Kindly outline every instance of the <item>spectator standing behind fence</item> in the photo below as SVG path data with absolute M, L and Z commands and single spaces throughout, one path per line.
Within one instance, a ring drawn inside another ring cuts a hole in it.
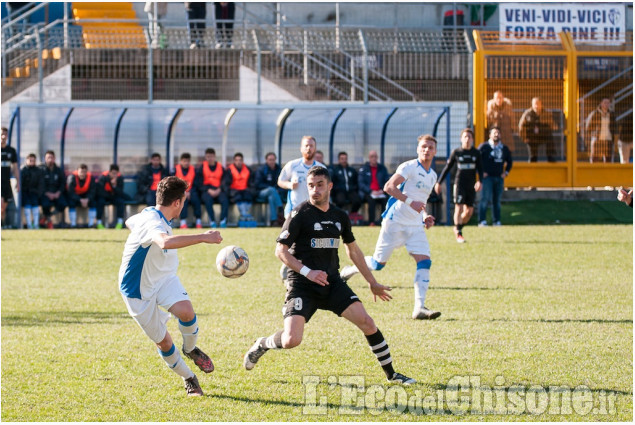
M 589 114 L 586 120 L 585 127 L 586 132 L 590 139 L 590 146 L 589 161 L 592 163 L 597 159 L 603 162 L 613 162 L 614 140 L 618 134 L 617 123 L 615 119 L 616 115 L 611 109 L 611 102 L 609 98 L 603 98 L 599 106 Z
M 59 227 L 67 227 L 64 216 L 64 210 L 68 205 L 66 197 L 66 181 L 64 173 L 55 163 L 55 154 L 52 150 L 45 153 L 45 163 L 40 166 L 43 174 L 44 182 L 44 193 L 40 199 L 40 203 L 44 216 L 47 228 L 52 229 L 53 225 L 51 218 L 51 209 L 54 205 L 56 212 L 60 213 Z
M 385 209 L 388 198 L 383 188 L 390 176 L 385 166 L 378 162 L 378 155 L 377 151 L 371 150 L 368 156 L 369 161 L 364 164 L 360 169 L 358 175 L 358 184 L 359 192 L 363 200 L 368 203 L 368 213 L 369 225 L 373 226 L 381 224 L 381 220 L 375 220 L 376 211 L 376 207 L 379 203 L 382 211 Z
M 633 117 L 631 111 L 630 117 L 625 117 L 620 120 L 619 125 L 619 130 L 618 149 L 620 157 L 620 163 L 625 164 L 629 163 L 630 159 L 630 155 L 632 150 L 633 144 Z
M 20 178 L 22 189 L 21 193 L 22 199 L 21 204 L 23 208 L 27 227 L 29 229 L 39 229 L 39 198 L 44 194 L 44 180 L 42 171 L 36 164 L 36 154 L 30 153 L 26 158 L 26 165 L 21 169 Z
M 138 174 L 137 180 L 138 196 L 138 201 L 142 203 L 144 202 L 149 206 L 156 206 L 156 193 L 158 184 L 163 178 L 168 176 L 168 172 L 161 162 L 161 155 L 155 152 L 151 156 L 150 163 L 145 165 Z
M 79 206 L 84 208 L 88 208 L 88 227 L 92 227 L 95 223 L 96 217 L 96 185 L 86 164 L 80 164 L 77 170 L 73 171 L 68 177 L 67 182 L 67 188 L 69 203 L 69 216 L 72 228 L 77 228 L 77 213 L 76 208 Z
M 281 226 L 284 222 L 281 209 L 283 205 L 280 190 L 277 185 L 278 178 L 281 172 L 281 168 L 276 159 L 276 155 L 272 152 L 265 154 L 265 164 L 258 169 L 255 175 L 254 181 L 255 197 L 256 202 L 267 202 L 269 207 L 269 222 L 270 226 Z
M 555 162 L 555 147 L 552 136 L 553 121 L 547 112 L 543 110 L 542 100 L 538 97 L 533 97 L 531 103 L 531 107 L 524 112 L 519 122 L 519 130 L 520 136 L 528 149 L 529 162 L 537 162 L 538 154 L 538 147 L 545 146 L 547 158 L 549 162 Z M 504 140 L 502 142 L 510 143 Z
M 111 164 L 108 171 L 103 172 L 99 178 L 96 186 L 97 224 L 97 229 L 106 229 L 103 223 L 104 209 L 106 205 L 114 205 L 116 212 L 116 220 L 115 229 L 123 229 L 123 219 L 125 206 L 124 203 L 126 195 L 124 193 L 124 181 L 117 164 Z
M 362 218 L 358 212 L 361 205 L 361 199 L 359 195 L 358 174 L 356 170 L 349 165 L 348 160 L 348 156 L 346 152 L 338 152 L 338 164 L 333 167 L 332 172 L 332 180 L 333 184 L 332 195 L 335 203 L 339 208 L 344 209 L 345 204 L 351 204 L 349 217 L 353 223 L 359 222 Z
M 627 192 L 626 190 L 622 189 L 620 189 L 617 196 L 618 201 L 623 202 L 627 205 L 633 208 L 633 202 L 632 193 L 633 193 L 632 189 Z
M 216 29 L 216 42 L 217 40 L 216 48 L 227 47 L 231 47 L 232 43 L 233 31 L 235 12 L 235 4 L 232 2 L 214 2 L 215 9 Z
M 454 231 L 457 242 L 461 244 L 465 242 L 462 232 L 463 227 L 468 223 L 472 215 L 476 198 L 476 194 L 481 188 L 483 177 L 481 154 L 473 145 L 474 139 L 474 134 L 471 129 L 467 128 L 461 132 L 461 147 L 453 150 L 435 185 L 435 190 L 437 194 L 441 193 L 441 184 L 449 172 L 456 164 L 456 170 L 453 188 L 453 193 L 455 206 L 454 213 Z M 478 173 L 479 181 L 475 180 Z
M 205 152 L 205 160 L 202 164 L 199 170 L 198 176 L 202 202 L 204 203 L 210 220 L 210 227 L 215 228 L 217 227 L 214 214 L 213 206 L 215 202 L 221 205 L 221 212 L 219 226 L 223 228 L 227 227 L 227 219 L 229 206 L 227 177 L 225 175 L 225 171 L 221 164 L 216 161 L 216 154 L 214 148 L 208 148 Z
M 479 227 L 487 226 L 486 216 L 489 202 L 492 201 L 492 206 L 493 226 L 501 226 L 501 199 L 504 187 L 504 179 L 508 176 L 513 164 L 511 153 L 507 147 L 500 140 L 500 132 L 498 128 L 494 127 L 490 131 L 488 141 L 480 145 L 478 149 L 480 151 L 483 168 L 483 174 L 482 193 L 478 212 L 479 218 Z
M 17 163 L 18 159 L 16 150 L 12 147 L 8 145 L 8 129 L 2 126 L 1 131 L 1 170 L 1 217 L 3 224 L 5 221 L 6 210 L 10 201 L 14 200 L 10 179 L 12 173 L 16 180 L 18 193 L 20 190 L 20 175 Z
M 496 127 L 499 128 L 501 135 L 501 141 L 509 148 L 510 152 L 514 153 L 514 145 L 512 117 L 513 113 L 511 101 L 503 95 L 502 91 L 499 90 L 494 92 L 493 98 L 488 101 L 486 114 L 488 128 Z
M 200 48 L 204 47 L 204 39 L 206 24 L 205 25 L 206 13 L 206 2 L 184 2 L 186 12 L 188 21 L 190 36 L 190 49 Z
M 248 167 L 244 164 L 244 158 L 242 153 L 238 152 L 233 155 L 233 163 L 228 166 L 229 195 L 230 202 L 236 204 L 240 214 L 239 221 L 253 221 L 254 219 L 250 212 L 251 207 L 253 200 L 252 194 L 249 187 L 251 173 Z
M 181 154 L 179 162 L 175 167 L 172 174 L 187 182 L 188 184 L 185 195 L 185 199 L 183 203 L 183 207 L 179 216 L 181 229 L 187 229 L 188 227 L 187 221 L 188 211 L 188 206 L 191 205 L 192 207 L 195 219 L 195 226 L 198 230 L 202 228 L 202 223 L 201 219 L 202 213 L 200 196 L 198 192 L 199 190 L 195 167 L 191 165 L 191 153 L 185 152 Z

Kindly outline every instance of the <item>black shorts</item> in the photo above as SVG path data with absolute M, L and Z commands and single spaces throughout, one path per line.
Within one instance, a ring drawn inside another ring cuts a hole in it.
M 288 290 L 283 311 L 284 318 L 296 315 L 303 316 L 307 323 L 315 312 L 319 309 L 331 311 L 339 316 L 354 302 L 361 302 L 358 297 L 346 283 L 340 278 L 336 283 L 330 283 L 330 291 L 324 295 L 307 287 L 299 286 L 294 287 L 292 282 Z
M 459 185 L 455 184 L 453 190 L 453 199 L 455 204 L 463 204 L 469 207 L 473 207 L 475 202 L 476 196 L 476 192 L 473 186 L 463 185 Z
M 6 179 L 8 180 L 2 180 L 1 187 L 1 192 L 0 196 L 6 201 L 8 202 L 8 201 L 13 199 L 13 193 L 10 181 L 10 179 Z

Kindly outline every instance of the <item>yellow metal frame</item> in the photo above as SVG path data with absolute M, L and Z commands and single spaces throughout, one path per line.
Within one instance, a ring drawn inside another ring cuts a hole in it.
M 490 55 L 501 56 L 558 56 L 566 58 L 566 66 L 563 91 L 563 110 L 566 122 L 565 128 L 567 155 L 565 162 L 547 163 L 533 163 L 515 162 L 513 169 L 504 184 L 509 187 L 574 187 L 633 186 L 633 164 L 611 164 L 578 162 L 577 141 L 577 125 L 579 121 L 579 109 L 577 103 L 579 97 L 578 74 L 577 67 L 578 57 L 632 57 L 633 33 L 629 32 L 626 44 L 623 49 L 605 50 L 594 49 L 584 50 L 584 45 L 577 46 L 570 33 L 559 33 L 560 45 L 547 45 L 520 43 L 491 43 L 492 35 L 475 29 L 473 33 L 476 47 L 473 57 L 473 121 L 476 137 L 476 146 L 481 143 L 487 125 L 485 112 L 486 100 L 485 58 Z

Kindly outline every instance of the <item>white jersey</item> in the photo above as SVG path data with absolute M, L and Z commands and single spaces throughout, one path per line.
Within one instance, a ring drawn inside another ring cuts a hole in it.
M 178 266 L 178 258 L 176 249 L 161 249 L 152 241 L 156 235 L 163 234 L 173 235 L 170 223 L 160 211 L 153 207 L 147 207 L 142 212 L 129 218 L 125 223 L 131 232 L 127 239 L 122 258 L 122 262 L 119 273 L 119 282 L 120 292 L 127 297 L 145 300 L 153 297 L 163 284 L 175 278 Z
M 296 189 L 288 191 L 287 202 L 285 209 L 285 217 L 287 217 L 292 209 L 301 203 L 308 200 L 309 196 L 306 180 L 307 174 L 310 168 L 314 166 L 320 166 L 326 168 L 324 164 L 314 160 L 310 166 L 305 165 L 303 158 L 298 158 L 287 163 L 282 170 L 279 179 L 283 181 L 297 181 L 298 183 Z
M 399 189 L 404 194 L 414 201 L 426 203 L 432 191 L 437 180 L 437 173 L 430 168 L 427 172 L 417 159 L 414 159 L 400 164 L 395 173 L 404 177 L 405 181 L 400 185 Z M 423 212 L 418 213 L 408 205 L 400 201 L 395 198 L 391 197 L 387 203 L 387 207 L 382 216 L 387 219 L 392 220 L 403 225 L 420 226 L 423 221 Z

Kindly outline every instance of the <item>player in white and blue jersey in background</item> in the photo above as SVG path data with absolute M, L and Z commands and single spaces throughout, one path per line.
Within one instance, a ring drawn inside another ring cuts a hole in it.
M 425 297 L 429 285 L 431 261 L 429 244 L 424 230 L 434 225 L 434 217 L 426 214 L 426 203 L 438 177 L 431 167 L 436 151 L 437 141 L 432 135 L 421 135 L 418 139 L 417 152 L 418 158 L 400 164 L 395 173 L 384 186 L 384 191 L 391 196 L 382 215 L 383 219 L 380 233 L 373 256 L 366 257 L 366 262 L 371 270 L 382 270 L 395 248 L 404 246 L 416 262 L 416 270 L 414 280 L 414 310 L 411 318 L 421 320 L 432 320 L 438 318 L 442 313 L 425 308 Z M 359 271 L 355 265 L 342 268 L 341 275 L 344 280 L 348 280 Z
M 281 172 L 278 179 L 278 187 L 289 190 L 284 213 L 286 219 L 292 210 L 298 205 L 308 200 L 309 196 L 306 181 L 306 177 L 309 169 L 314 166 L 321 166 L 326 168 L 326 166 L 314 159 L 317 147 L 316 139 L 312 136 L 308 135 L 302 137 L 300 150 L 302 154 L 302 157 L 288 162 L 284 167 Z
M 183 338 L 182 352 L 195 363 L 204 373 L 211 373 L 214 368 L 211 359 L 196 346 L 199 329 L 196 315 L 187 293 L 176 274 L 179 262 L 176 249 L 202 243 L 218 244 L 223 240 L 219 232 L 210 230 L 203 233 L 191 235 L 172 235 L 171 221 L 179 216 L 185 200 L 188 183 L 172 175 L 161 180 L 158 185 L 156 195 L 157 207 L 149 207 L 128 219 L 125 224 L 131 231 L 125 245 L 119 275 L 119 285 L 122 296 L 130 314 L 152 341 L 156 343 L 161 357 L 173 371 L 183 378 L 187 394 L 191 396 L 202 396 L 203 392 L 195 375 L 185 363 L 175 346 L 166 326 L 170 316 L 166 311 L 178 318 L 180 331 Z

